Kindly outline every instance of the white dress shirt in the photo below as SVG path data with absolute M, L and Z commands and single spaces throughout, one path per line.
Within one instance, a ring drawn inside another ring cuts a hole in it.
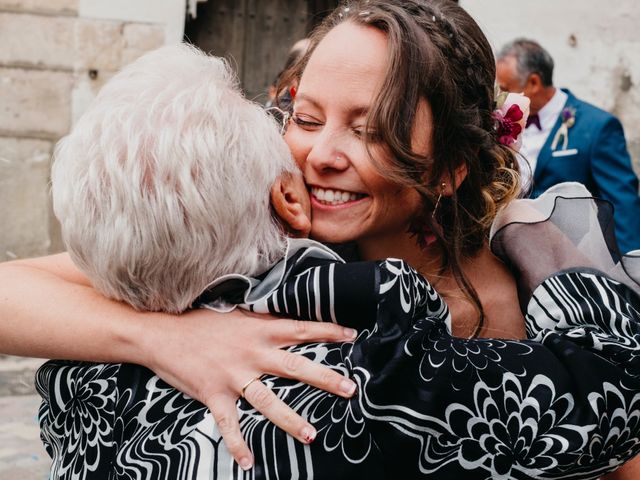
M 566 103 L 568 96 L 565 92 L 557 88 L 552 98 L 540 109 L 538 113 L 541 129 L 538 129 L 536 125 L 532 124 L 524 130 L 522 140 L 523 140 L 519 158 L 522 181 L 523 186 L 530 185 L 539 154 Z

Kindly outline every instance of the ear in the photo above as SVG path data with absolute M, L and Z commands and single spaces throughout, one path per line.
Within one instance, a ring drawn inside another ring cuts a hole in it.
M 468 169 L 466 163 L 462 163 L 457 167 L 456 167 L 453 174 L 453 178 L 448 177 L 450 176 L 443 175 L 440 179 L 441 184 L 446 184 L 442 191 L 442 195 L 446 197 L 448 196 L 452 196 L 453 194 L 459 187 L 466 177 L 468 173 Z
M 271 203 L 285 230 L 293 237 L 300 238 L 307 238 L 311 229 L 309 198 L 307 191 L 301 176 L 288 173 L 285 173 L 276 180 L 271 189 Z
M 524 92 L 528 92 L 528 96 L 534 95 L 539 92 L 543 87 L 542 80 L 538 72 L 530 74 L 525 83 Z

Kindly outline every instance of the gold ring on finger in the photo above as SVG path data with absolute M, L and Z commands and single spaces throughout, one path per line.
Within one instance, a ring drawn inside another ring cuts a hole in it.
M 254 377 L 243 385 L 241 389 L 241 395 L 244 399 L 246 390 L 254 381 L 260 381 L 260 378 L 258 377 Z

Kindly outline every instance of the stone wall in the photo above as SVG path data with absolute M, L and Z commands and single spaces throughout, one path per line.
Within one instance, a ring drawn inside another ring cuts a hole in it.
M 539 0 L 526 2 L 522 0 L 507 2 L 503 0 L 460 0 L 460 4 L 473 16 L 483 29 L 496 50 L 505 43 L 517 37 L 527 37 L 537 40 L 551 53 L 555 62 L 554 84 L 561 87 L 567 87 L 577 96 L 615 114 L 622 121 L 636 172 L 640 172 L 640 54 L 640 37 L 637 33 L 640 22 L 640 8 L 637 0 L 618 0 L 614 2 L 603 2 L 599 0 Z
M 0 0 L 0 261 L 50 253 L 62 249 L 58 227 L 52 212 L 49 191 L 49 174 L 51 154 L 56 141 L 66 133 L 83 112 L 105 81 L 123 66 L 147 51 L 168 43 L 181 41 L 186 5 L 184 0 Z

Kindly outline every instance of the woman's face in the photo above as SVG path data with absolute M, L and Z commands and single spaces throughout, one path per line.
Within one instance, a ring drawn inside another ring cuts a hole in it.
M 383 82 L 387 64 L 387 40 L 384 33 L 376 29 L 347 22 L 339 25 L 329 32 L 313 53 L 299 83 L 295 99 L 293 117 L 285 137 L 295 158 L 303 172 L 311 194 L 312 220 L 311 236 L 318 240 L 336 243 L 350 241 L 382 241 L 398 235 L 406 235 L 410 220 L 419 207 L 419 195 L 415 190 L 401 187 L 386 180 L 372 164 L 363 139 L 367 114 Z M 414 139 L 414 147 L 424 150 L 428 148 L 427 139 Z M 384 165 L 383 149 L 374 146 L 371 150 Z

